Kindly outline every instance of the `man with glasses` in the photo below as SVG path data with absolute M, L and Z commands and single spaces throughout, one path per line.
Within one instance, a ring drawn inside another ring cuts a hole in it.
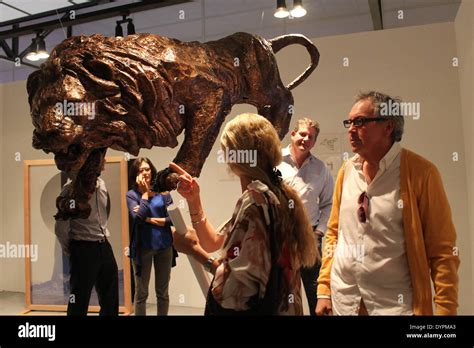
M 433 315 L 432 303 L 434 299 L 436 315 L 456 315 L 457 309 L 459 259 L 457 255 L 456 236 L 449 205 L 438 170 L 432 163 L 399 145 L 403 132 L 404 122 L 403 115 L 386 115 L 381 112 L 387 104 L 401 103 L 400 101 L 378 92 L 359 94 L 349 114 L 349 119 L 342 122 L 348 130 L 350 144 L 355 155 L 344 164 L 338 175 L 323 255 L 322 266 L 318 280 L 318 303 L 316 313 L 320 315 Z M 432 295 L 430 277 L 433 281 L 435 296 Z
M 308 118 L 304 118 L 297 121 L 297 124 L 291 133 L 291 141 L 290 145 L 282 150 L 283 161 L 278 167 L 282 174 L 284 181 L 298 193 L 307 211 L 317 238 L 320 252 L 322 239 L 326 230 L 329 217 L 331 211 L 334 182 L 329 170 L 323 162 L 310 153 L 315 144 L 320 131 L 318 123 Z M 301 275 L 309 307 L 310 314 L 315 315 L 317 300 L 316 290 L 318 277 L 321 264 L 318 262 L 311 267 L 301 269 Z

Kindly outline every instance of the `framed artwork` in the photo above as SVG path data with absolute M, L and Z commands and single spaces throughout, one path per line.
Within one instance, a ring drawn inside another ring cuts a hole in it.
M 66 311 L 69 298 L 69 259 L 62 251 L 54 232 L 55 221 L 53 216 L 56 212 L 55 202 L 65 181 L 64 177 L 57 169 L 53 160 L 25 160 L 24 165 L 24 231 L 25 245 L 34 247 L 37 253 L 31 253 L 25 260 L 25 292 L 26 308 L 24 314 L 34 310 L 45 311 Z M 128 180 L 127 173 L 127 161 L 122 157 L 106 157 L 105 171 L 100 176 L 105 182 L 109 194 L 108 215 L 108 228 L 111 235 L 109 239 L 113 249 L 119 272 L 119 312 L 127 315 L 133 312 L 132 307 L 130 261 L 125 252 L 128 248 L 129 240 L 128 212 L 126 204 L 126 196 Z M 93 289 L 89 306 L 89 312 L 99 312 L 98 300 L 97 295 Z
M 334 133 L 323 133 L 318 136 L 317 142 L 315 148 L 316 156 L 323 161 L 330 171 L 332 175 L 335 181 L 340 168 L 343 162 L 343 143 L 342 139 L 344 139 L 342 134 Z
M 316 146 L 316 152 L 323 154 L 340 154 L 342 149 L 341 138 L 341 134 L 335 133 L 320 133 L 317 139 Z

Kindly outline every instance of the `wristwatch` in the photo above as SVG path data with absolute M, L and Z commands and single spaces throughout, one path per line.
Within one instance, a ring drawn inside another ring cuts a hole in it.
M 210 256 L 212 257 L 209 257 L 205 264 L 203 266 L 205 269 L 207 271 L 211 273 L 212 273 L 212 267 L 213 263 L 216 259 L 217 258 Z

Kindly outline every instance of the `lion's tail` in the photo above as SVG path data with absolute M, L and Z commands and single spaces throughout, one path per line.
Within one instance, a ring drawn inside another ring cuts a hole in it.
M 291 90 L 296 87 L 304 81 L 313 71 L 317 66 L 319 62 L 320 55 L 318 50 L 314 44 L 307 38 L 303 35 L 297 34 L 290 34 L 277 37 L 273 39 L 269 40 L 272 46 L 273 52 L 276 53 L 285 47 L 294 44 L 299 44 L 305 47 L 309 54 L 311 59 L 311 63 L 304 72 L 300 75 L 285 88 Z

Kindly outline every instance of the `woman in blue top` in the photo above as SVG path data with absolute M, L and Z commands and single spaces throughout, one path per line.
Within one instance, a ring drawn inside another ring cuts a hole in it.
M 130 170 L 130 180 L 134 183 L 132 189 L 126 193 L 127 203 L 130 216 L 133 220 L 133 227 L 130 251 L 135 275 L 135 296 L 134 301 L 135 315 L 146 315 L 146 302 L 148 295 L 148 289 L 152 264 L 154 265 L 155 277 L 155 288 L 157 300 L 157 315 L 168 315 L 169 301 L 168 290 L 173 259 L 173 241 L 170 227 L 171 222 L 166 208 L 173 202 L 169 193 L 156 193 L 151 191 L 151 184 L 156 173 L 156 169 L 148 158 L 136 158 Z

